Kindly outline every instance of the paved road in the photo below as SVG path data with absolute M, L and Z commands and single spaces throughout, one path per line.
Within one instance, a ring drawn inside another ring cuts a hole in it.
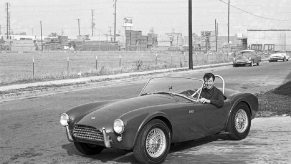
M 91 157 L 83 156 L 75 150 L 72 144 L 67 141 L 63 128 L 59 123 L 59 114 L 75 106 L 94 101 L 127 98 L 137 95 L 149 76 L 132 79 L 119 80 L 94 84 L 86 87 L 90 89 L 72 91 L 63 93 L 51 94 L 47 96 L 33 97 L 26 99 L 13 100 L 0 103 L 0 163 L 136 163 L 132 153 L 114 149 L 106 150 L 101 154 Z M 172 147 L 171 152 L 167 158 L 165 163 L 235 163 L 291 163 L 291 130 L 290 126 L 291 122 L 291 117 L 273 117 L 269 118 L 258 118 L 254 119 L 249 136 L 245 139 L 241 141 L 233 141 L 223 140 L 223 135 L 213 136 L 199 140 L 179 144 Z M 260 66 L 256 67 L 241 67 L 233 68 L 229 66 L 217 68 L 194 71 L 167 73 L 176 76 L 182 76 L 201 77 L 204 73 L 210 71 L 223 76 L 227 83 L 227 87 L 243 91 L 254 93 L 262 92 L 273 88 L 288 80 L 291 80 L 291 62 L 279 63 L 264 63 Z

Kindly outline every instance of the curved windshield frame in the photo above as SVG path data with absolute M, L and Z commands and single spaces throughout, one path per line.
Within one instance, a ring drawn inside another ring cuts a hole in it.
M 203 87 L 203 80 L 199 79 L 192 78 L 176 77 L 159 77 L 157 78 L 153 78 L 149 80 L 140 93 L 140 96 L 144 95 L 153 94 L 170 94 L 179 96 L 183 97 L 192 101 L 197 101 L 200 95 L 202 87 Z

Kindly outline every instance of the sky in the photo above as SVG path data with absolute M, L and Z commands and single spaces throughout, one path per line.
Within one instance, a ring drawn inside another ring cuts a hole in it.
M 16 33 L 25 32 L 29 35 L 40 35 L 40 21 L 42 21 L 43 35 L 47 35 L 54 32 L 74 37 L 78 34 L 78 23 L 77 19 L 80 19 L 81 34 L 91 34 L 91 10 L 94 10 L 94 20 L 95 24 L 94 32 L 94 36 L 104 36 L 110 33 L 110 28 L 113 35 L 113 14 L 114 10 L 113 5 L 114 0 L 7 0 L 5 1 L 0 1 L 0 24 L 2 33 L 6 32 L 6 7 L 5 3 L 9 1 L 9 9 L 11 17 L 11 29 Z M 188 35 L 188 0 L 117 0 L 117 22 L 117 33 L 124 33 L 123 20 L 126 17 L 131 17 L 133 21 L 133 30 L 141 30 L 145 36 L 152 28 L 159 35 L 172 32 L 181 32 L 184 36 Z M 230 13 L 230 34 L 233 35 L 240 33 L 246 34 L 248 29 L 291 29 L 291 0 L 230 0 L 231 4 Z M 192 0 L 192 10 L 193 14 L 192 18 L 193 32 L 200 35 L 200 31 L 207 30 L 213 31 L 215 27 L 215 18 L 218 24 L 219 35 L 227 36 L 227 4 L 227 0 Z

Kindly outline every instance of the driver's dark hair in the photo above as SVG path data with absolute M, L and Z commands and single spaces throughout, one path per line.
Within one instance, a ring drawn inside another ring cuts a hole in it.
M 214 82 L 215 78 L 215 77 L 213 73 L 205 73 L 203 77 L 203 80 L 206 79 L 208 80 L 209 79 L 212 77 Z

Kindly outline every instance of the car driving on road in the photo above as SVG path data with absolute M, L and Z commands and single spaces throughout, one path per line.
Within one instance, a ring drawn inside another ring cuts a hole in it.
M 259 65 L 261 61 L 261 56 L 254 50 L 245 50 L 238 52 L 234 58 L 233 61 L 233 67 L 240 66 L 240 65 L 243 66 L 247 65 L 252 66 L 254 66 L 254 64 Z
M 160 163 L 164 161 L 169 151 L 171 143 L 175 143 L 192 140 L 223 132 L 227 134 L 230 139 L 237 140 L 244 139 L 248 135 L 251 125 L 251 119 L 254 118 L 258 108 L 258 100 L 256 96 L 250 93 L 243 93 L 225 88 L 225 84 L 224 80 L 220 75 L 215 76 L 221 80 L 221 90 L 224 94 L 225 98 L 223 107 L 219 108 L 211 104 L 203 104 L 199 102 L 201 91 L 204 86 L 202 79 L 189 78 L 183 77 L 163 77 L 150 79 L 137 97 L 127 99 L 106 101 L 99 101 L 79 106 L 72 109 L 62 114 L 60 120 L 61 125 L 65 127 L 68 140 L 74 143 L 75 148 L 80 152 L 87 155 L 92 155 L 100 153 L 104 148 L 115 148 L 133 151 L 135 158 L 142 163 Z
M 271 54 L 269 58 L 269 62 L 275 62 L 279 61 L 279 60 L 284 62 L 289 60 L 289 54 L 288 56 L 286 52 L 276 52 L 278 53 Z

